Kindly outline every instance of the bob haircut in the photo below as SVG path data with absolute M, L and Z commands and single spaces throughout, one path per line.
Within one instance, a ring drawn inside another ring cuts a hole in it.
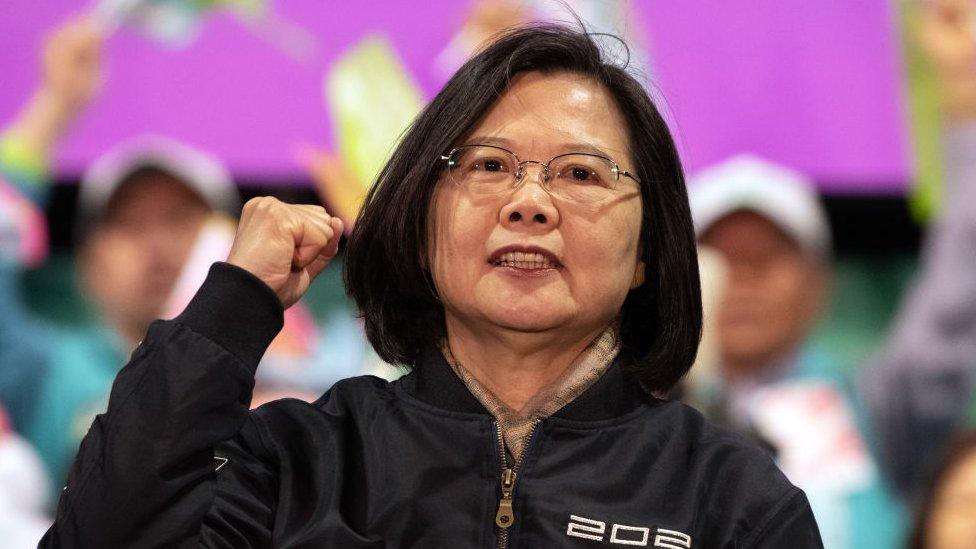
M 636 175 L 640 181 L 643 208 L 641 234 L 642 257 L 645 262 L 645 283 L 629 292 L 621 311 L 622 355 L 630 373 L 647 392 L 659 393 L 672 387 L 693 364 L 701 334 L 702 310 L 695 239 L 681 164 L 668 126 L 641 84 L 624 69 L 604 60 L 601 50 L 590 34 L 558 25 L 531 25 L 506 32 L 464 64 L 410 126 L 368 194 L 349 241 L 344 264 L 346 286 L 364 318 L 367 337 L 381 358 L 396 365 L 415 366 L 423 348 L 438 344 L 445 335 L 444 312 L 427 267 L 429 211 L 437 184 L 447 168 L 440 156 L 462 142 L 520 73 L 539 71 L 543 73 L 570 72 L 588 77 L 606 87 L 626 121 Z

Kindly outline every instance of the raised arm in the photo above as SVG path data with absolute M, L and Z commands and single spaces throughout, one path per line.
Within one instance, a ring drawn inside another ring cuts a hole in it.
M 82 445 L 59 504 L 56 522 L 41 542 L 42 547 L 266 546 L 271 545 L 276 497 L 273 458 L 262 442 L 260 417 L 248 414 L 254 372 L 263 353 L 282 325 L 283 308 L 295 303 L 335 254 L 343 225 L 319 207 L 287 205 L 264 197 L 247 203 L 228 263 L 215 263 L 206 281 L 185 311 L 172 321 L 157 321 L 114 382 L 107 412 L 97 417 Z
M 24 269 L 37 266 L 47 257 L 47 225 L 44 213 L 48 187 L 48 174 L 50 159 L 57 143 L 73 121 L 96 93 L 101 76 L 101 34 L 86 20 L 72 20 L 57 28 L 46 42 L 41 55 L 43 79 L 19 113 L 0 133 L 0 365 L 0 401 L 8 408 L 16 431 L 24 432 L 29 429 L 37 403 L 36 399 L 49 355 L 48 335 L 25 306 L 20 287 L 20 276 Z
M 47 39 L 41 52 L 41 64 L 42 80 L 24 106 L 4 130 L 0 148 L 0 172 L 13 183 L 18 184 L 25 193 L 34 197 L 43 192 L 50 161 L 56 146 L 74 121 L 85 109 L 98 92 L 103 78 L 102 59 L 103 37 L 97 26 L 89 19 L 74 19 L 61 24 Z

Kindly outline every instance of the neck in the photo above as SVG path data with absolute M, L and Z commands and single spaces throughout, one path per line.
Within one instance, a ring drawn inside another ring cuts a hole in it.
M 503 329 L 485 331 L 473 329 L 469 326 L 449 316 L 446 320 L 448 346 L 455 359 L 473 376 L 504 403 L 515 411 L 521 411 L 529 400 L 558 379 L 576 360 L 587 347 L 606 327 L 601 326 L 585 332 L 580 331 L 573 335 L 543 332 L 529 333 Z

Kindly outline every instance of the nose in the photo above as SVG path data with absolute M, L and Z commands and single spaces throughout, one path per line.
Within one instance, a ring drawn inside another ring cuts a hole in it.
M 559 221 L 559 213 L 553 202 L 552 197 L 544 186 L 546 177 L 545 168 L 540 162 L 527 163 L 522 167 L 520 183 L 508 202 L 500 211 L 500 224 L 514 230 L 548 230 L 556 226 Z M 539 173 L 534 175 L 528 172 L 531 167 L 536 167 Z
M 736 284 L 744 284 L 753 285 L 762 283 L 766 275 L 767 271 L 768 263 L 761 259 L 749 257 L 745 257 L 740 254 L 733 253 L 725 255 L 729 269 L 729 277 L 730 281 Z
M 204 224 L 205 218 L 198 216 L 190 216 L 186 217 L 174 215 L 166 218 L 148 220 L 143 227 L 140 236 L 140 245 L 152 259 L 152 264 L 157 268 L 163 270 L 177 270 L 181 269 L 197 239 L 198 235 Z

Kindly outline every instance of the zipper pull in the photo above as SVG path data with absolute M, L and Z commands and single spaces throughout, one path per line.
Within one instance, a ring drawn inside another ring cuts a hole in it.
M 512 505 L 512 496 L 515 479 L 515 474 L 513 469 L 509 468 L 505 468 L 502 475 L 502 481 L 501 485 L 502 491 L 502 495 L 496 515 L 496 525 L 502 529 L 506 529 L 510 527 L 514 521 L 515 516 Z

